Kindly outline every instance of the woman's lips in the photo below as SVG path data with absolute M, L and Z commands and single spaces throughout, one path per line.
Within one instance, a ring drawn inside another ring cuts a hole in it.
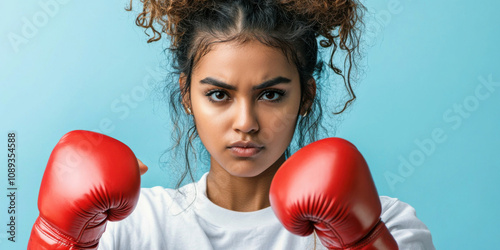
M 232 154 L 238 157 L 252 157 L 258 154 L 262 149 L 263 148 L 257 147 L 231 147 L 229 148 Z

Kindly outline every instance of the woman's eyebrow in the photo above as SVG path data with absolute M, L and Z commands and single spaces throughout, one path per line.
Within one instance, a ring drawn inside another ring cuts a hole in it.
M 291 81 L 290 79 L 280 76 L 279 76 L 272 79 L 266 81 L 258 85 L 253 87 L 252 89 L 255 90 L 261 89 L 273 86 L 282 83 L 290 83 Z M 215 79 L 210 77 L 206 77 L 199 82 L 202 84 L 208 84 L 223 88 L 229 89 L 230 90 L 236 90 L 238 89 L 234 86 Z

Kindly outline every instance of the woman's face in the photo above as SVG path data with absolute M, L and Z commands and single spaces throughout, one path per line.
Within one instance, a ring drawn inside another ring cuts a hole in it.
M 211 168 L 222 168 L 233 176 L 244 177 L 252 177 L 260 174 L 278 160 L 291 142 L 299 112 L 301 94 L 299 76 L 296 66 L 290 63 L 281 51 L 264 45 L 257 41 L 240 44 L 230 42 L 214 44 L 211 51 L 202 57 L 193 70 L 190 95 L 192 112 L 197 130 L 201 140 L 211 156 Z

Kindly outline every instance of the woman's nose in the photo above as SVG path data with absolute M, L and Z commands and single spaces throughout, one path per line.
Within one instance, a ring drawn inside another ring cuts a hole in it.
M 253 133 L 259 130 L 259 123 L 257 118 L 257 114 L 256 110 L 252 104 L 248 102 L 242 102 L 238 104 L 237 103 L 234 111 L 233 130 L 238 131 L 245 133 Z

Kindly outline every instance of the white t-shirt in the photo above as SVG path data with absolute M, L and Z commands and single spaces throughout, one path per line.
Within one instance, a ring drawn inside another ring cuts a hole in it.
M 130 216 L 120 222 L 108 222 L 106 230 L 100 241 L 99 249 L 104 250 L 118 249 L 123 250 L 188 249 L 202 250 L 207 249 L 259 249 L 279 250 L 288 249 L 326 249 L 314 235 L 306 237 L 297 236 L 290 233 L 282 226 L 270 207 L 252 212 L 237 212 L 222 208 L 211 202 L 206 195 L 206 173 L 198 182 L 189 184 L 177 190 L 164 188 L 159 186 L 151 188 L 142 188 L 139 200 L 136 208 Z M 426 226 L 416 217 L 414 209 L 409 205 L 394 198 L 381 196 L 382 210 L 381 218 L 385 223 L 401 249 L 434 249 L 430 232 Z

